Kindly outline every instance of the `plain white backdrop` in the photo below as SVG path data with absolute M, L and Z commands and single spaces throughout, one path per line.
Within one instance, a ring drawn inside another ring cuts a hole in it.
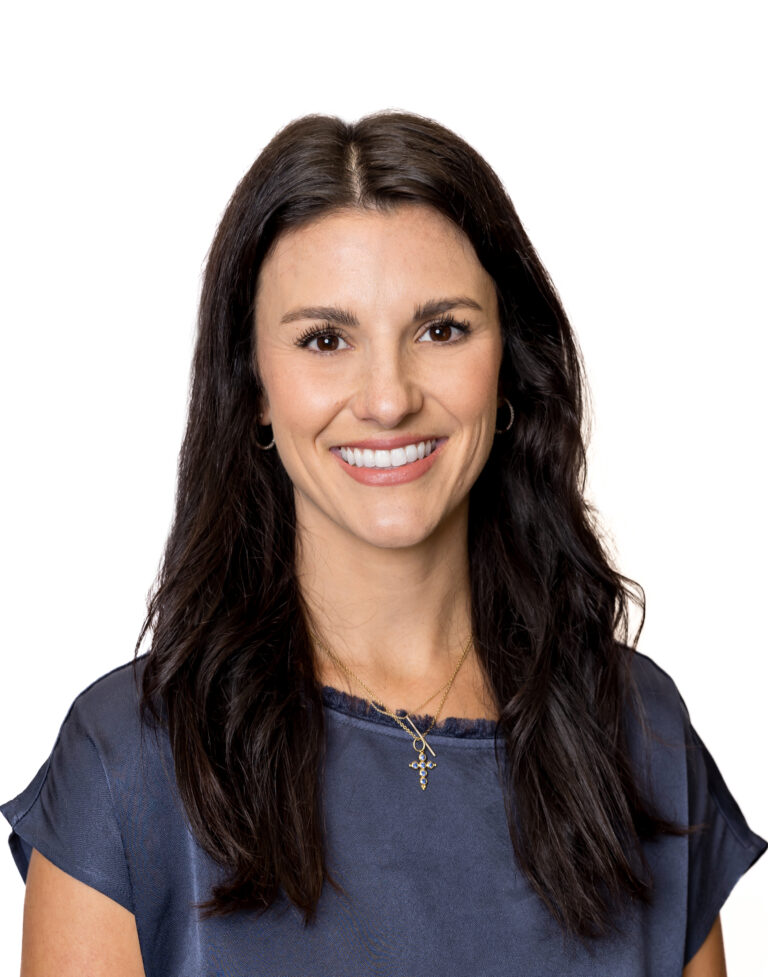
M 237 181 L 278 127 L 310 111 L 352 118 L 386 107 L 432 116 L 464 136 L 498 171 L 558 289 L 581 343 L 591 384 L 594 410 L 589 495 L 601 512 L 620 570 L 644 584 L 649 608 L 640 647 L 674 677 L 704 740 L 754 831 L 768 836 L 765 601 L 766 585 L 766 250 L 765 39 L 758 3 L 490 3 L 313 3 L 19 3 L 5 11 L 0 73 L 3 94 L 0 246 L 2 270 L 2 642 L 0 800 L 18 794 L 45 760 L 72 699 L 92 680 L 131 656 L 172 513 L 176 458 L 183 430 L 200 273 L 216 224 Z M 745 875 L 722 912 L 730 977 L 767 975 L 763 940 L 768 911 L 768 861 Z M 0 971 L 18 970 L 23 888 L 9 854 L 0 852 Z

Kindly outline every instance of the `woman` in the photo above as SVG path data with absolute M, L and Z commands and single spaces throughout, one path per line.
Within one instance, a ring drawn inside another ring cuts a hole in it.
M 187 431 L 180 459 L 176 517 L 136 651 L 151 628 L 150 654 L 100 679 L 75 700 L 50 759 L 26 791 L 2 809 L 14 828 L 11 845 L 26 882 L 24 975 L 373 974 L 699 975 L 725 973 L 718 912 L 729 890 L 767 846 L 750 830 L 692 725 L 672 679 L 629 645 L 629 601 L 643 601 L 606 558 L 583 495 L 582 380 L 576 344 L 556 295 L 496 175 L 469 146 L 430 119 L 387 112 L 350 125 L 322 115 L 295 120 L 272 140 L 233 194 L 209 254 L 202 297 Z

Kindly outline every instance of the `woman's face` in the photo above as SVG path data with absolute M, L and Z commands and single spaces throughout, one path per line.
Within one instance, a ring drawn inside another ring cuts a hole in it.
M 255 310 L 256 366 L 265 392 L 260 424 L 271 424 L 279 456 L 294 486 L 298 532 L 339 533 L 384 548 L 417 546 L 441 528 L 465 526 L 469 491 L 486 462 L 493 442 L 502 341 L 494 284 L 464 233 L 438 212 L 424 205 L 407 204 L 385 214 L 370 210 L 339 210 L 280 237 L 260 269 Z

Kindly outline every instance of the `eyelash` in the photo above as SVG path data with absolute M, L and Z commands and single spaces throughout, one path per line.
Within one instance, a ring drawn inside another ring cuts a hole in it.
M 343 333 L 336 327 L 329 323 L 327 323 L 320 327 L 316 326 L 309 327 L 299 335 L 295 341 L 295 345 L 301 348 L 307 348 L 309 344 L 312 340 L 327 336 L 335 336 L 345 340 Z M 315 352 L 328 352 L 319 350 Z
M 459 320 L 449 314 L 429 323 L 422 335 L 425 335 L 431 328 L 448 326 L 454 329 L 460 334 L 459 338 L 443 343 L 446 345 L 451 345 L 461 340 L 471 333 L 472 329 L 470 323 L 465 320 Z M 439 341 L 436 345 L 443 345 Z
M 435 342 L 434 345 L 452 345 L 464 338 L 472 331 L 470 323 L 465 320 L 457 320 L 453 315 L 446 315 L 429 323 L 422 335 L 426 334 L 431 329 L 437 327 L 451 327 L 460 333 L 460 338 L 441 342 Z M 321 326 L 310 326 L 295 341 L 295 345 L 301 348 L 307 348 L 313 340 L 327 336 L 335 336 L 346 341 L 344 334 L 336 327 L 329 322 Z M 326 351 L 316 350 L 327 354 L 341 351 Z

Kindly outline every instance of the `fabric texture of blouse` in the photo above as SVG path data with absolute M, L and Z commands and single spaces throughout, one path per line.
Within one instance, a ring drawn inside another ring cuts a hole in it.
M 326 733 L 325 812 L 328 865 L 345 892 L 325 886 L 315 922 L 307 926 L 291 903 L 276 904 L 260 918 L 246 912 L 203 921 L 194 905 L 206 900 L 224 871 L 204 853 L 192 835 L 176 789 L 168 739 L 141 726 L 133 665 L 107 673 L 77 697 L 65 719 L 51 755 L 24 792 L 0 808 L 11 825 L 10 849 L 24 878 L 33 847 L 68 874 L 97 889 L 135 914 L 146 977 L 331 977 L 375 975 L 399 977 L 677 977 L 704 940 L 734 884 L 766 849 L 766 841 L 751 831 L 690 720 L 674 681 L 645 655 L 635 653 L 632 667 L 654 736 L 646 738 L 636 723 L 628 723 L 629 746 L 638 770 L 644 769 L 659 813 L 686 824 L 706 823 L 704 831 L 685 837 L 662 837 L 644 846 L 656 886 L 652 906 L 626 909 L 621 934 L 585 946 L 567 941 L 514 862 L 494 748 L 494 724 L 487 720 L 445 720 L 428 737 L 436 754 L 426 790 L 421 789 L 411 740 L 393 722 L 370 709 L 365 701 L 329 688 L 323 690 Z

